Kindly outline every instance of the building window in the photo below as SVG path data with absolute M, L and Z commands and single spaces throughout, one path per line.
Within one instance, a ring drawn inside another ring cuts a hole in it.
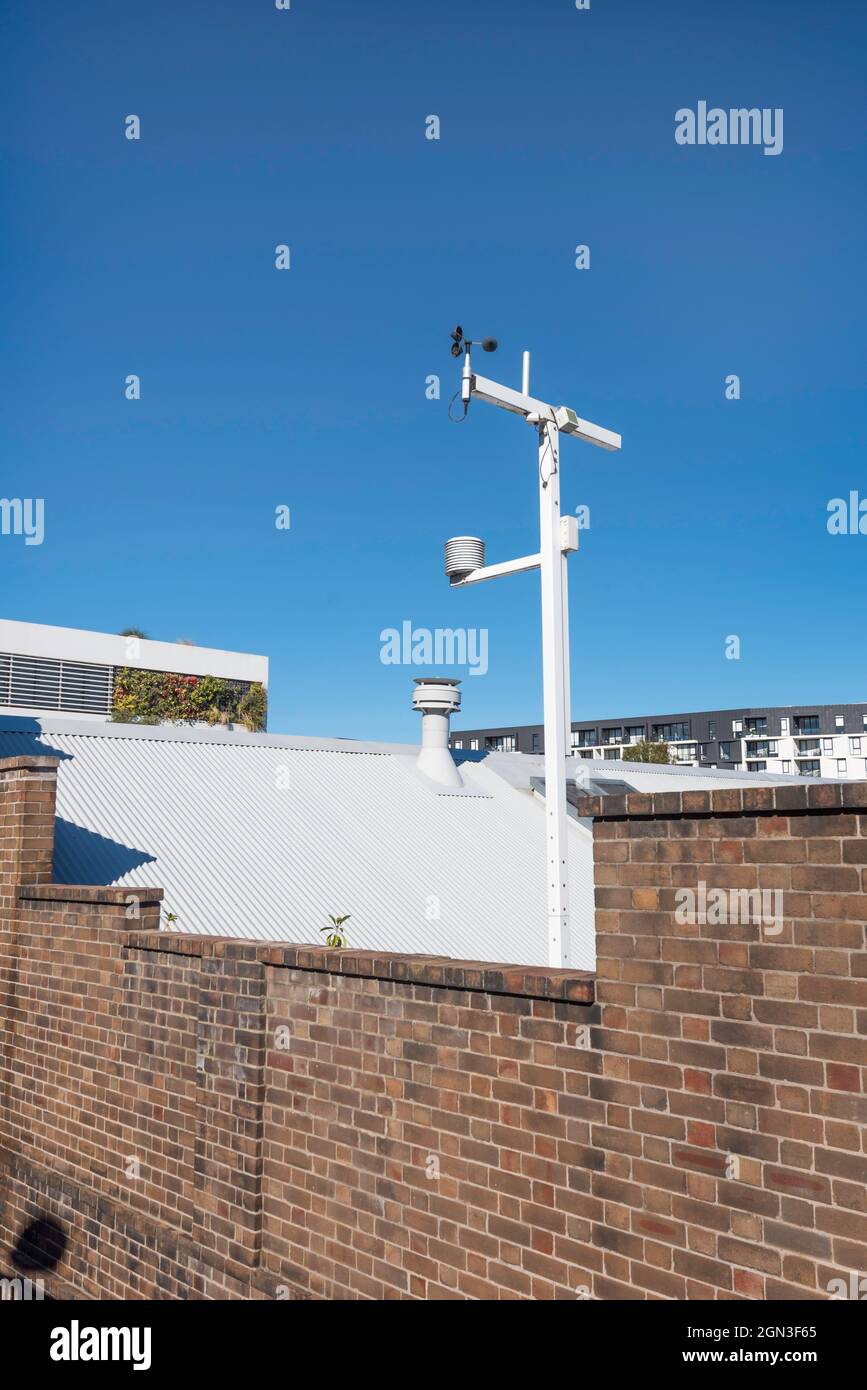
M 791 762 L 788 760 L 784 760 L 782 764 L 782 770 L 785 775 L 791 772 Z
M 733 743 L 729 741 L 721 741 L 719 746 L 720 754 L 720 759 L 723 761 L 733 761 Z
M 538 752 L 540 748 L 540 735 L 535 732 L 532 735 L 532 752 Z
M 861 738 L 857 736 L 852 736 L 849 741 L 850 745 L 850 753 L 860 755 L 861 751 Z
M 479 742 L 478 738 L 473 738 L 470 742 L 470 751 L 478 751 L 479 746 Z
M 834 751 L 834 743 L 832 738 L 824 738 L 822 742 L 823 744 L 823 751 L 825 755 L 833 755 Z
M 626 731 L 626 738 L 628 743 L 633 744 L 642 741 L 646 738 L 646 726 L 627 726 Z
M 712 721 L 710 721 L 708 727 L 708 736 L 709 740 L 715 740 L 716 736 L 715 731 L 715 723 Z
M 463 749 L 463 741 L 460 739 L 454 739 L 453 747 L 457 750 Z
M 623 736 L 623 732 L 622 727 L 602 728 L 602 742 L 606 744 L 622 743 Z
M 839 731 L 843 731 L 845 728 L 845 720 L 844 716 L 838 715 L 835 718 L 835 728 Z
M 781 717 L 781 736 L 785 737 L 789 735 L 789 717 Z
M 673 752 L 676 763 L 688 763 L 696 761 L 697 753 L 697 745 L 693 744 L 684 744 L 675 746 Z
M 620 748 L 614 748 L 608 749 L 607 747 L 604 751 L 604 758 L 607 760 L 616 760 L 620 754 Z
M 700 755 L 703 760 L 708 760 L 712 758 L 713 754 L 713 745 L 710 743 L 704 743 L 700 745 Z
M 597 741 L 595 728 L 587 730 L 579 730 L 573 736 L 573 743 L 576 739 L 578 747 L 591 747 L 595 746 Z
M 807 716 L 794 716 L 794 729 L 796 734 L 817 734 L 820 732 L 818 715 L 811 715 Z
M 749 759 L 760 758 L 765 758 L 769 756 L 777 757 L 777 746 L 776 741 L 768 740 L 758 740 L 745 746 L 745 758 Z
M 847 775 L 847 758 L 837 758 L 837 771 L 838 775 Z
M 820 776 L 820 760 L 805 759 L 799 761 L 798 766 L 799 773 L 804 776 Z
M 487 750 L 494 751 L 516 751 L 516 746 L 517 740 L 516 735 L 505 735 L 501 736 L 490 736 L 485 738 L 485 746 Z
M 766 734 L 768 730 L 768 722 L 767 717 L 761 716 L 759 717 L 751 717 L 746 720 L 746 734 L 750 736 Z
M 683 721 L 661 724 L 653 724 L 653 737 L 655 741 L 661 741 L 670 742 L 689 739 L 690 735 L 689 721 Z
M 796 757 L 819 755 L 820 751 L 820 743 L 819 739 L 807 739 L 801 738 L 796 741 Z
M 763 760 L 753 761 L 755 760 L 750 760 L 748 766 L 748 770 L 752 772 L 763 771 L 767 770 L 767 762 Z

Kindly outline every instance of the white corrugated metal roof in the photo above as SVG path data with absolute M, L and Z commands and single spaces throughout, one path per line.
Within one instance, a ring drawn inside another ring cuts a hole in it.
M 310 943 L 318 940 L 330 914 L 351 914 L 349 944 L 359 947 L 538 965 L 547 960 L 543 804 L 528 788 L 518 790 L 483 764 L 462 766 L 465 792 L 441 794 L 415 772 L 416 747 L 146 728 L 39 720 L 30 731 L 8 720 L 0 722 L 0 757 L 35 751 L 60 753 L 55 879 L 64 882 L 164 887 L 166 909 L 178 915 L 178 930 Z M 573 965 L 593 968 L 592 856 L 586 827 L 572 825 Z
M 547 961 L 543 800 L 531 790 L 530 779 L 544 776 L 544 759 L 527 754 L 465 755 L 460 762 L 463 791 L 440 792 L 414 768 L 418 747 L 213 730 L 0 717 L 0 757 L 35 751 L 60 754 L 55 876 L 57 882 L 164 887 L 166 909 L 177 914 L 179 931 L 306 943 L 317 941 L 329 915 L 351 914 L 349 943 L 357 947 L 536 965 Z M 592 970 L 595 961 L 592 846 L 589 822 L 570 820 L 571 965 Z M 591 776 L 620 778 L 645 791 L 789 779 L 593 760 Z M 570 759 L 570 776 L 589 766 L 586 760 Z

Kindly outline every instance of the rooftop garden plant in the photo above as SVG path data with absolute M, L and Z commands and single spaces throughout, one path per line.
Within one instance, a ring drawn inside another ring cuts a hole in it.
M 246 687 L 235 681 L 215 676 L 193 676 L 128 668 L 117 670 L 114 688 L 112 718 L 115 722 L 147 724 L 205 722 L 210 725 L 240 723 L 251 733 L 264 730 L 267 710 L 265 689 L 259 682 Z

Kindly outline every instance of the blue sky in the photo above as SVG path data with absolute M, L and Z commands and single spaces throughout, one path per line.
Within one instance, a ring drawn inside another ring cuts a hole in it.
M 449 424 L 445 406 L 458 381 L 447 337 L 453 325 L 501 339 L 487 372 L 518 386 L 522 348 L 532 349 L 534 392 L 624 434 L 620 455 L 563 441 L 563 510 L 589 504 L 592 523 L 570 565 L 574 718 L 711 707 L 865 700 L 867 536 L 829 536 L 828 499 L 867 489 L 864 442 L 865 20 L 860 2 L 594 0 L 584 13 L 567 0 L 442 0 L 435 6 L 295 0 L 287 13 L 268 0 L 65 4 L 0 4 L 0 34 L 9 70 L 0 99 L 3 186 L 2 496 L 46 499 L 45 543 L 0 535 L 0 616 L 110 631 L 135 623 L 153 636 L 270 655 L 273 730 L 414 740 L 410 678 L 425 671 L 380 662 L 380 631 L 399 626 L 488 628 L 489 673 L 464 679 L 464 727 L 536 721 L 542 716 L 538 578 L 526 575 L 453 593 L 442 575 L 442 543 L 450 534 L 483 534 L 491 563 L 538 548 L 535 437 L 518 419 L 476 402 L 465 424 Z M 784 150 L 676 145 L 675 111 L 698 104 L 784 109 Z M 291 246 L 291 271 L 274 269 L 275 246 Z M 141 375 L 141 401 L 124 399 L 128 374 Z M 575 270 L 576 244 L 590 245 L 591 269 Z M 725 376 L 740 376 L 741 400 L 725 400 Z M 141 140 L 124 138 L 126 115 L 141 117 Z M 724 658 L 727 635 L 741 637 L 741 660 Z M 426 400 L 426 377 L 441 376 L 442 399 Z M 427 115 L 440 116 L 440 141 L 424 138 Z M 277 505 L 291 508 L 291 530 L 275 529 Z

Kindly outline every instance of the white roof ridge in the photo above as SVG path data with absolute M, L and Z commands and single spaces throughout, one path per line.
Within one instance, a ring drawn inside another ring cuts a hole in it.
M 31 733 L 38 738 L 42 733 L 107 738 L 192 743 L 230 747 L 282 747 L 299 750 L 378 755 L 418 755 L 418 745 L 332 737 L 250 732 L 241 728 L 228 729 L 221 726 L 153 725 L 45 716 L 32 717 L 4 715 L 0 711 L 0 731 L 21 734 Z

